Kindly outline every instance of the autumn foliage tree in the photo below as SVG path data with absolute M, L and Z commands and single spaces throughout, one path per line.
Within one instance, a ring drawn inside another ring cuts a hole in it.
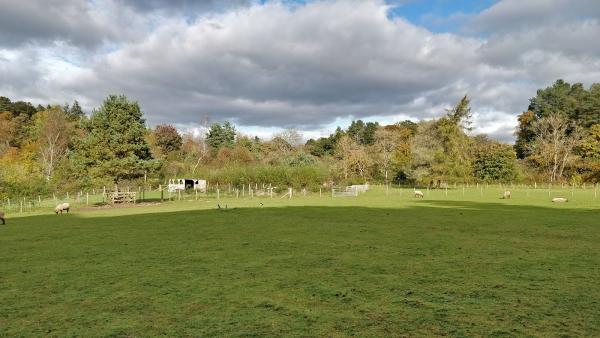
M 402 141 L 399 130 L 390 128 L 380 128 L 375 133 L 375 150 L 378 155 L 378 162 L 384 175 L 385 183 L 389 183 L 390 170 L 392 170 L 394 162 L 394 155 L 397 151 Z
M 72 131 L 72 127 L 67 118 L 67 114 L 58 106 L 54 106 L 49 109 L 36 114 L 39 131 L 38 139 L 39 151 L 44 174 L 48 181 L 52 178 L 57 163 L 66 157 Z
M 153 143 L 158 149 L 160 153 L 165 155 L 174 152 L 178 151 L 181 149 L 183 142 L 182 137 L 179 133 L 176 128 L 171 125 L 162 124 L 155 127 L 151 134 Z
M 549 182 L 554 182 L 562 178 L 565 170 L 576 158 L 574 151 L 579 145 L 582 137 L 581 130 L 578 126 L 573 125 L 566 117 L 557 113 L 546 116 L 536 121 L 533 126 L 536 136 L 535 140 L 530 144 L 531 154 L 531 159 L 540 165 L 547 174 Z

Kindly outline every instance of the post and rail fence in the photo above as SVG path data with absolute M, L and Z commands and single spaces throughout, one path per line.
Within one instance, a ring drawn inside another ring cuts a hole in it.
M 560 196 L 594 201 L 598 200 L 599 190 L 598 184 L 554 184 L 533 182 L 532 184 L 498 183 L 493 184 L 483 183 L 446 184 L 442 186 L 385 184 L 372 186 L 366 185 L 336 186 L 332 187 L 328 186 L 313 187 L 309 189 L 305 187 L 295 188 L 287 186 L 275 186 L 269 183 L 223 184 L 208 184 L 204 192 L 194 191 L 179 191 L 175 193 L 169 192 L 166 185 L 116 186 L 112 188 L 100 187 L 85 190 L 57 192 L 45 195 L 10 197 L 4 197 L 0 199 L 0 210 L 8 214 L 40 213 L 53 210 L 57 204 L 67 202 L 78 208 L 117 204 L 142 204 L 148 202 L 164 202 L 197 201 L 212 199 L 223 199 L 290 198 L 357 197 L 377 186 L 377 191 L 387 196 L 395 194 L 401 197 L 410 197 L 413 190 L 421 189 L 426 192 L 426 197 L 434 193 L 436 198 L 445 198 L 458 199 L 465 198 L 468 194 L 472 196 L 477 195 L 481 199 L 491 197 L 498 197 L 506 190 L 517 189 L 526 197 L 542 194 L 546 197 Z

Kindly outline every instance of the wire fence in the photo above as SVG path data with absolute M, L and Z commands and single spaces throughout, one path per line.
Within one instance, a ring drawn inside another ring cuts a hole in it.
M 317 195 L 321 196 L 331 190 L 325 187 L 316 190 L 307 188 L 295 189 L 288 187 L 279 187 L 268 184 L 255 184 L 242 185 L 224 184 L 210 184 L 202 191 L 190 189 L 173 192 L 168 191 L 168 185 L 125 187 L 114 187 L 110 189 L 104 187 L 97 189 L 83 190 L 75 192 L 56 192 L 51 195 L 13 198 L 8 197 L 0 200 L 0 210 L 8 214 L 17 214 L 45 211 L 52 211 L 59 203 L 69 203 L 73 207 L 91 207 L 115 204 L 115 196 L 122 194 L 134 197 L 130 199 L 130 204 L 136 204 L 154 202 L 174 202 L 184 200 L 188 201 L 204 199 L 247 198 L 289 198 L 301 196 L 305 197 Z
M 290 198 L 297 198 L 356 197 L 360 195 L 350 186 L 339 186 L 335 187 L 325 186 L 316 189 L 284 187 L 255 183 L 242 185 L 224 184 L 207 184 L 205 191 L 191 190 L 169 192 L 166 185 L 126 187 L 116 187 L 110 190 L 105 187 L 75 192 L 57 192 L 47 196 L 37 196 L 14 198 L 5 198 L 0 201 L 0 210 L 8 214 L 19 214 L 39 212 L 51 212 L 59 203 L 68 203 L 77 208 L 101 206 L 113 204 L 110 197 L 114 190 L 129 193 L 133 195 L 132 204 L 144 203 L 188 201 L 216 199 Z M 518 189 L 520 196 L 531 197 L 537 196 L 577 198 L 588 200 L 597 200 L 599 193 L 598 185 L 583 184 L 577 185 L 539 183 L 529 184 L 440 184 L 436 186 L 402 185 L 395 184 L 375 185 L 375 192 L 369 189 L 370 194 L 398 195 L 407 197 L 412 196 L 415 190 L 423 191 L 425 197 L 459 199 L 479 197 L 481 198 L 496 197 L 500 198 L 505 190 Z

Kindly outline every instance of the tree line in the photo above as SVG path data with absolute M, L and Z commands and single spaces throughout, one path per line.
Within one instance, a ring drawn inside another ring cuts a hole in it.
M 419 121 L 402 121 L 389 125 L 355 120 L 346 128 L 338 127 L 330 136 L 304 141 L 297 131 L 287 130 L 266 141 L 240 133 L 231 122 L 207 124 L 204 135 L 182 134 L 174 126 L 165 124 L 149 128 L 138 103 L 122 95 L 110 95 L 98 109 L 86 115 L 76 100 L 70 105 L 34 105 L 0 96 L 0 197 L 47 194 L 56 191 L 88 189 L 115 184 L 160 184 L 170 178 L 183 177 L 205 178 L 215 183 L 243 184 L 264 183 L 285 186 L 316 188 L 324 184 L 335 185 L 370 182 L 415 184 L 437 186 L 442 183 L 465 182 L 541 182 L 596 183 L 600 178 L 600 84 L 594 84 L 588 90 L 582 84 L 570 84 L 558 79 L 552 86 L 539 90 L 519 119 L 514 145 L 499 142 L 482 135 L 472 135 L 470 99 L 465 96 L 439 118 Z

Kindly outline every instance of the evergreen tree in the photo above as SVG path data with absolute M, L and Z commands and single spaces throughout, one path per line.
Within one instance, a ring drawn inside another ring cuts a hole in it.
M 576 124 L 585 128 L 600 122 L 600 84 L 593 84 L 589 91 L 584 88 L 582 84 L 578 83 L 572 85 L 562 80 L 558 80 L 551 86 L 537 91 L 537 95 L 530 99 L 529 110 L 533 112 L 537 118 L 542 118 L 553 114 L 557 114 L 565 116 Z
M 411 135 L 415 135 L 417 131 L 418 127 L 418 124 L 414 122 L 409 120 L 405 120 L 396 124 L 400 127 L 402 127 L 411 132 Z
M 30 117 L 38 111 L 30 102 L 19 101 L 13 102 L 7 97 L 0 96 L 0 112 L 11 112 L 14 116 L 23 115 Z
M 357 120 L 355 121 L 353 120 L 347 130 L 347 134 L 351 139 L 353 141 L 360 144 L 361 142 L 362 134 L 365 127 L 365 123 L 361 120 Z
M 361 136 L 361 144 L 364 145 L 373 145 L 375 142 L 375 134 L 379 127 L 379 123 L 377 122 L 367 122 Z
M 375 133 L 379 126 L 378 122 L 371 122 L 365 123 L 361 120 L 351 121 L 351 124 L 347 130 L 347 135 L 355 142 L 361 145 L 372 145 L 375 141 Z
M 519 124 L 516 134 L 517 138 L 514 146 L 516 153 L 518 159 L 523 159 L 530 155 L 530 149 L 529 145 L 535 138 L 535 134 L 534 130 L 533 125 L 536 120 L 535 114 L 531 111 L 527 111 L 518 116 L 518 120 Z
M 209 146 L 215 150 L 225 147 L 232 148 L 234 144 L 236 132 L 235 128 L 230 122 L 226 122 L 222 125 L 218 123 L 213 123 L 210 128 L 207 134 L 206 138 L 206 142 Z
M 600 124 L 600 83 L 596 83 L 591 86 L 585 98 L 581 104 L 580 110 L 578 112 L 577 119 L 579 120 L 579 124 L 587 128 L 591 127 L 592 125 L 596 125 Z
M 438 121 L 437 129 L 444 148 L 444 153 L 439 155 L 443 158 L 443 167 L 446 175 L 455 177 L 466 178 L 471 174 L 471 157 L 469 151 L 473 141 L 467 136 L 466 132 L 471 130 L 471 116 L 470 100 L 466 94 L 453 108 L 448 110 L 448 115 Z
M 116 182 L 123 179 L 130 179 L 143 176 L 145 171 L 155 169 L 156 164 L 152 159 L 148 145 L 145 139 L 146 130 L 142 112 L 137 102 L 131 102 L 124 96 L 111 95 L 104 102 L 100 109 L 92 114 L 91 119 L 85 123 L 86 134 L 77 145 L 76 153 L 74 159 L 81 174 L 87 175 L 91 178 L 109 178 Z
M 64 110 L 69 113 L 69 117 L 74 120 L 78 120 L 85 116 L 85 114 L 82 109 L 78 101 L 76 100 L 75 100 L 69 110 Z
M 471 131 L 471 121 L 472 115 L 470 105 L 470 100 L 466 94 L 457 104 L 454 108 L 446 110 L 448 112 L 447 116 L 450 122 L 466 131 Z
M 0 112 L 12 112 L 12 103 L 10 99 L 6 97 L 2 96 L 0 96 Z

